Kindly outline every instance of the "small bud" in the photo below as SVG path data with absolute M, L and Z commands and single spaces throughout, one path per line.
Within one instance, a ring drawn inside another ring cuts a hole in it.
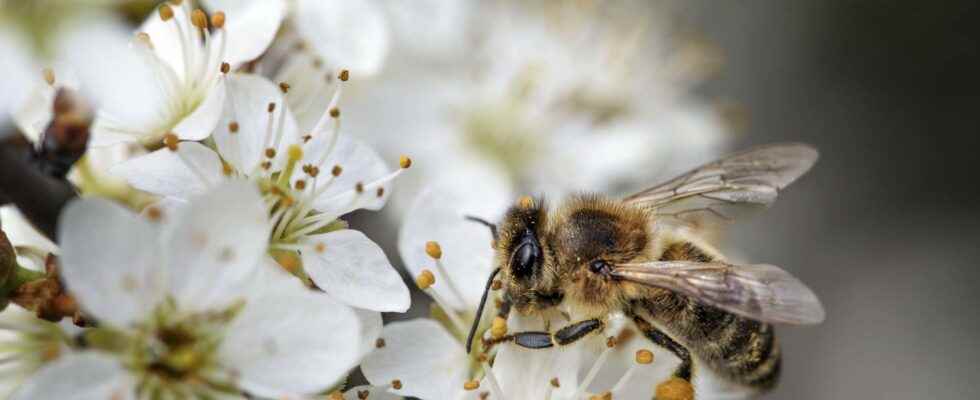
M 402 383 L 400 380 L 396 379 L 393 379 L 391 383 L 393 389 L 398 390 L 402 389 Z
M 437 260 L 441 258 L 442 254 L 441 246 L 437 242 L 433 241 L 428 241 L 425 245 L 425 251 L 429 257 Z
M 342 69 L 344 70 L 341 70 L 338 76 L 338 77 L 340 80 L 345 82 L 348 81 L 350 75 L 348 70 L 346 69 Z
M 405 169 L 407 169 L 411 167 L 412 163 L 412 159 L 407 156 L 403 155 L 399 157 L 399 164 L 400 168 Z
M 195 9 L 191 15 L 191 21 L 194 26 L 200 29 L 206 29 L 208 25 L 208 19 L 206 15 L 203 10 L 199 9 Z
M 505 336 L 508 328 L 506 320 L 502 317 L 498 316 L 493 319 L 491 326 L 491 337 L 495 339 L 499 339 Z
M 220 67 L 220 72 L 227 74 L 230 70 L 230 64 L 226 62 L 222 62 L 221 66 Z
M 635 356 L 635 360 L 637 364 L 645 365 L 650 364 L 654 361 L 654 354 L 649 350 L 645 349 L 641 349 L 636 352 Z
M 174 17 L 174 12 L 172 8 L 167 4 L 162 4 L 158 10 L 160 18 L 164 21 L 168 21 Z
M 223 28 L 226 18 L 224 11 L 216 11 L 211 18 L 211 24 L 214 28 L 219 29 Z
M 684 379 L 677 377 L 672 377 L 667 380 L 657 385 L 655 393 L 655 398 L 659 400 L 694 400 L 694 389 L 690 382 Z
M 172 151 L 177 151 L 178 147 L 178 142 L 179 144 L 178 138 L 175 134 L 171 133 L 164 134 L 163 143 L 168 149 Z
M 478 389 L 480 385 L 479 381 L 474 379 L 475 380 L 469 380 L 465 382 L 464 381 L 463 387 L 465 390 L 470 391 Z
M 430 287 L 435 283 L 435 279 L 434 275 L 431 271 L 427 269 L 423 269 L 420 274 L 416 279 L 416 284 L 420 289 L 424 290 Z

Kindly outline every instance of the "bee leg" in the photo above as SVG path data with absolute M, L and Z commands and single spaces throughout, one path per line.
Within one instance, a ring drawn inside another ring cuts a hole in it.
M 637 327 L 643 332 L 646 337 L 657 345 L 673 353 L 680 359 L 681 363 L 674 372 L 672 377 L 656 386 L 656 400 L 689 400 L 694 398 L 694 391 L 691 382 L 693 369 L 693 365 L 690 353 L 687 348 L 678 343 L 641 317 L 632 315 Z
M 602 330 L 605 324 L 600 319 L 590 319 L 574 323 L 566 326 L 560 329 L 553 335 L 555 343 L 559 345 L 566 345 L 574 342 L 586 336 L 591 333 Z

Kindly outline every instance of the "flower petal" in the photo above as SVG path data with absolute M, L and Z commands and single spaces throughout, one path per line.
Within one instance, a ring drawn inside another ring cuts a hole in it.
M 377 210 L 383 207 L 391 191 L 391 183 L 384 181 L 391 173 L 384 161 L 371 147 L 362 142 L 341 134 L 331 148 L 331 134 L 322 131 L 303 147 L 309 150 L 304 153 L 304 164 L 318 165 L 325 177 L 335 165 L 342 168 L 341 174 L 331 180 L 327 189 L 314 200 L 314 208 L 318 211 L 340 216 L 357 209 Z M 364 193 L 356 193 L 357 183 L 363 184 Z M 324 153 L 329 151 L 329 155 L 324 159 Z M 298 176 L 294 180 L 308 177 Z
M 307 273 L 318 286 L 332 296 L 350 305 L 376 311 L 405 312 L 411 304 L 408 289 L 379 246 L 358 231 L 346 229 L 308 237 L 302 256 L 304 267 Z
M 0 124 L 4 125 L 10 120 L 12 112 L 21 107 L 26 99 L 30 83 L 35 81 L 32 77 L 39 77 L 38 72 L 33 65 L 27 39 L 17 31 L 12 25 L 4 24 L 0 29 L 0 54 L 3 54 L 3 58 L 0 62 L 0 76 L 5 77 L 0 84 L 0 93 L 4 94 L 0 99 Z
M 504 393 L 513 398 L 545 398 L 552 378 L 559 378 L 560 388 L 554 389 L 554 398 L 571 398 L 578 384 L 577 373 L 582 369 L 584 353 L 580 344 L 545 350 L 531 350 L 508 343 L 499 348 L 493 367 L 494 374 Z M 545 327 L 540 318 L 523 317 L 515 314 L 508 320 L 509 330 L 516 331 L 542 331 Z M 562 326 L 568 322 L 560 318 L 552 318 L 552 327 Z M 597 335 L 582 340 L 598 340 L 605 344 L 605 339 Z
M 201 194 L 224 180 L 221 161 L 214 151 L 197 142 L 181 142 L 176 152 L 165 148 L 121 163 L 110 169 L 113 175 L 120 176 L 135 188 L 162 196 L 171 196 L 184 199 Z
M 431 287 L 457 311 L 470 311 L 477 308 L 486 280 L 493 268 L 493 252 L 490 244 L 492 237 L 489 230 L 479 224 L 464 219 L 467 215 L 482 218 L 493 222 L 500 218 L 512 200 L 511 190 L 505 178 L 492 169 L 476 170 L 437 182 L 425 190 L 415 199 L 399 232 L 398 248 L 407 269 L 415 276 L 424 268 L 432 270 L 436 277 L 436 284 Z M 424 252 L 428 241 L 438 241 L 442 250 L 441 262 L 444 268 L 432 268 L 433 260 Z
M 58 237 L 61 244 L 61 272 L 66 283 L 83 307 L 100 320 L 116 326 L 123 327 L 143 318 L 162 300 L 167 287 L 163 273 L 159 267 L 158 230 L 147 221 L 120 206 L 102 199 L 83 199 L 74 201 L 67 206 L 60 219 Z
M 389 50 L 389 34 L 387 24 L 383 14 L 375 3 L 363 1 L 342 1 L 298 0 L 296 4 L 295 23 L 300 35 L 313 47 L 316 52 L 330 64 L 341 66 L 350 70 L 357 76 L 372 76 L 380 70 Z
M 225 29 L 228 40 L 225 51 L 225 60 L 234 66 L 258 58 L 268 47 L 275 36 L 286 14 L 286 2 L 282 0 L 203 0 L 209 10 L 224 12 L 226 16 Z
M 172 129 L 175 134 L 182 139 L 187 140 L 202 140 L 211 135 L 222 116 L 222 112 L 225 102 L 226 90 L 224 77 L 219 77 L 211 89 L 207 91 L 207 96 L 190 115 L 188 115 L 179 121 Z
M 119 400 L 135 399 L 135 383 L 132 378 L 119 362 L 109 356 L 94 352 L 69 354 L 60 358 L 40 371 L 14 394 L 13 399 L 18 400 L 46 399 L 75 400 L 108 399 Z
M 170 281 L 171 293 L 180 304 L 190 309 L 212 309 L 243 297 L 243 286 L 256 272 L 265 253 L 270 229 L 265 205 L 256 187 L 250 181 L 238 180 L 225 183 L 199 197 L 195 198 L 175 216 L 173 229 L 167 232 L 165 244 Z
M 274 143 L 274 137 L 269 137 L 270 115 L 273 120 L 273 128 L 277 127 L 281 118 L 286 118 L 282 122 L 282 137 L 276 154 L 283 154 L 288 146 L 300 142 L 298 131 L 295 120 L 285 103 L 280 89 L 267 79 L 257 75 L 234 74 L 226 76 L 227 94 L 223 115 L 213 137 L 220 155 L 238 171 L 247 174 L 253 173 L 264 159 L 264 150 Z M 280 156 L 273 161 L 274 169 L 282 168 L 285 158 Z M 274 112 L 270 114 L 268 108 L 270 103 L 276 103 Z M 230 126 L 234 122 L 238 132 L 232 132 Z
M 368 381 L 377 386 L 388 385 L 392 380 L 399 379 L 403 385 L 402 389 L 389 391 L 406 396 L 413 396 L 425 399 L 455 399 L 463 394 L 463 383 L 467 379 L 469 361 L 461 343 L 456 340 L 440 325 L 432 319 L 415 319 L 410 321 L 396 322 L 385 325 L 381 336 L 385 344 L 363 360 L 361 368 Z
M 223 341 L 219 350 L 224 363 L 236 369 L 242 389 L 260 397 L 275 398 L 291 395 L 314 394 L 338 383 L 357 363 L 361 356 L 360 343 L 362 330 L 354 310 L 325 295 L 308 290 L 297 280 L 284 277 L 289 283 L 273 285 L 273 289 L 254 294 L 229 329 L 229 336 Z
M 363 399 L 376 400 L 399 400 L 403 397 L 386 392 L 384 388 L 367 385 L 360 385 L 362 386 L 357 386 L 348 390 L 344 394 L 344 400 L 359 400 Z M 364 393 L 368 394 L 364 397 L 362 397 Z

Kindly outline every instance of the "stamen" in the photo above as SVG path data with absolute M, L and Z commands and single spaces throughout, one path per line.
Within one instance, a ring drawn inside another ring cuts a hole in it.
M 640 365 L 650 365 L 654 360 L 654 355 L 650 350 L 644 349 L 636 351 L 635 358 L 635 362 L 617 382 L 610 391 L 613 392 L 619 392 L 630 380 Z
M 211 25 L 216 29 L 222 29 L 225 23 L 226 17 L 224 11 L 216 11 L 211 18 Z
M 383 197 L 384 193 L 385 192 L 384 187 L 379 187 L 376 191 L 376 197 L 380 198 Z
M 401 169 L 407 169 L 411 167 L 412 163 L 412 159 L 407 156 L 403 155 L 399 157 L 399 165 Z
M 480 386 L 479 381 L 475 379 L 471 380 L 469 380 L 464 382 L 463 386 L 464 390 L 471 391 L 478 389 Z
M 378 338 L 375 343 L 375 347 L 381 349 L 379 348 L 384 348 L 386 345 L 386 343 L 384 339 L 382 338 Z
M 334 165 L 331 170 L 331 175 L 335 177 L 336 177 L 340 176 L 343 171 L 343 168 L 339 165 Z
M 270 148 L 266 148 L 264 152 L 265 157 L 271 159 L 275 158 L 276 152 L 277 151 L 273 148 L 269 147 Z
M 348 81 L 349 77 L 349 70 L 345 69 L 344 69 L 342 70 L 341 70 L 338 76 L 339 79 L 344 82 Z
M 466 332 L 466 325 L 449 305 L 432 287 L 435 283 L 435 276 L 429 269 L 423 269 L 420 274 L 416 279 L 417 286 L 432 298 L 443 310 L 455 327 L 460 332 Z
M 289 90 L 291 86 L 287 83 L 285 82 L 281 82 L 279 85 L 279 87 L 282 93 L 284 94 L 288 93 Z
M 164 134 L 163 143 L 168 149 L 172 151 L 177 151 L 178 147 L 179 139 L 175 134 L 171 133 Z
M 492 368 L 486 361 L 482 363 L 484 370 L 486 379 L 490 387 L 490 391 L 495 399 L 504 399 L 503 393 L 493 373 Z
M 295 189 L 300 190 L 300 191 L 305 190 L 306 184 L 307 183 L 303 180 L 297 180 L 294 185 L 295 185 Z
M 339 390 L 333 392 L 328 395 L 328 400 L 344 400 L 344 396 Z
M 435 282 L 435 278 L 433 273 L 429 270 L 423 269 L 420 274 L 416 279 L 416 284 L 421 290 L 425 290 L 432 286 Z
M 50 68 L 44 68 L 42 71 L 43 76 L 46 83 L 53 86 L 55 82 L 55 76 L 54 71 Z
M 560 387 L 559 379 L 557 377 L 553 377 L 549 382 L 549 386 L 548 386 L 546 391 L 545 400 L 550 400 L 552 399 L 552 395 L 554 390 Z
M 339 118 L 340 114 L 340 112 L 339 108 L 335 107 L 334 107 L 330 109 L 329 112 L 330 117 L 335 118 L 333 119 Z
M 441 246 L 437 242 L 433 241 L 428 241 L 425 245 L 425 251 L 429 257 L 434 258 L 432 259 L 438 260 L 441 258 L 442 254 Z
M 220 72 L 224 74 L 227 74 L 230 70 L 230 64 L 226 62 L 222 62 L 220 68 Z
M 612 393 L 607 391 L 601 394 L 592 396 L 591 395 L 590 400 L 613 400 Z
M 229 131 L 233 134 L 238 132 L 240 127 L 239 123 L 237 121 L 233 121 L 229 123 L 228 127 Z
M 580 398 L 585 392 L 588 387 L 592 382 L 606 362 L 616 345 L 616 341 L 614 337 L 609 337 L 607 340 L 607 347 L 599 356 L 583 380 L 578 387 L 575 393 L 577 393 L 571 398 Z
M 396 379 L 393 379 L 391 383 L 391 387 L 396 390 L 399 390 L 403 388 L 402 383 L 400 380 Z
M 172 8 L 167 4 L 162 4 L 158 10 L 160 18 L 164 21 L 168 21 L 174 17 L 174 12 Z
M 425 250 L 428 256 L 435 260 L 436 268 L 441 276 L 449 276 L 442 262 L 441 263 L 442 251 L 441 247 L 436 241 L 428 241 L 425 246 Z M 448 286 L 454 297 L 461 303 L 465 303 L 465 299 L 453 280 L 447 279 Z
M 191 21 L 194 26 L 202 30 L 207 29 L 208 25 L 208 19 L 206 15 L 203 10 L 199 9 L 195 9 L 191 15 Z

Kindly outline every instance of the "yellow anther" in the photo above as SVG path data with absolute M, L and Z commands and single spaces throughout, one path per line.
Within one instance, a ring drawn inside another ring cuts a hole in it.
M 293 253 L 283 253 L 276 257 L 276 259 L 280 266 L 289 272 L 294 273 L 298 271 L 300 266 L 300 261 L 298 257 Z
M 386 345 L 386 341 L 382 338 L 378 338 L 375 343 L 375 347 L 381 349 L 379 348 L 384 348 Z
M 405 169 L 407 169 L 411 167 L 412 163 L 412 159 L 407 156 L 403 155 L 399 157 L 399 164 L 400 168 Z
M 432 286 L 435 282 L 435 276 L 431 271 L 427 269 L 423 269 L 420 274 L 416 279 L 416 284 L 420 289 L 424 290 Z
M 606 346 L 609 348 L 615 348 L 618 343 L 617 339 L 613 336 L 608 336 L 606 342 Z
M 191 21 L 194 26 L 200 29 L 206 29 L 208 25 L 208 19 L 206 15 L 202 9 L 196 9 L 192 11 L 191 17 Z
M 613 400 L 612 393 L 607 391 L 601 394 L 591 396 L 589 400 Z
M 518 199 L 518 203 L 520 207 L 525 209 L 529 209 L 534 207 L 534 201 L 532 197 L 528 196 L 522 196 Z
M 237 133 L 239 130 L 240 126 L 238 122 L 234 121 L 233 121 L 229 123 L 228 128 L 231 133 Z
M 376 197 L 380 198 L 383 197 L 383 196 L 385 192 L 384 187 L 378 187 L 376 191 Z
M 694 400 L 694 389 L 690 382 L 684 379 L 677 377 L 673 377 L 657 385 L 655 393 L 655 398 L 659 400 Z
M 216 11 L 211 18 L 211 24 L 214 28 L 219 29 L 223 28 L 226 20 L 225 12 L 221 11 Z
M 260 165 L 261 165 L 261 168 L 265 170 L 269 170 L 271 167 L 271 162 L 267 161 L 263 161 Z
M 329 115 L 333 118 L 339 118 L 340 114 L 340 112 L 339 108 L 335 107 L 332 107 L 329 111 Z
M 555 377 L 553 377 L 550 381 L 550 385 L 555 388 L 559 388 L 560 386 L 559 378 Z
M 164 134 L 163 143 L 168 149 L 175 152 L 178 148 L 179 138 L 175 134 L 171 133 Z
M 465 390 L 470 391 L 478 389 L 480 385 L 479 381 L 474 379 L 475 380 L 469 380 L 465 382 L 464 381 L 463 387 Z
M 654 354 L 650 350 L 644 349 L 640 349 L 635 354 L 635 360 L 637 364 L 643 364 L 641 365 L 651 364 L 654 360 Z
M 275 111 L 276 105 L 274 102 L 270 102 L 267 107 L 267 112 L 271 113 Z
M 264 152 L 265 157 L 271 159 L 275 157 L 276 155 L 276 151 L 275 149 L 270 147 L 271 148 L 266 148 Z
M 174 12 L 172 8 L 167 4 L 162 4 L 158 10 L 160 18 L 164 21 L 168 21 L 174 17 Z
M 324 243 L 320 242 L 319 242 L 315 244 L 314 248 L 315 252 L 320 253 L 320 254 L 324 253 L 326 249 L 326 245 Z
M 54 85 L 55 81 L 55 76 L 54 71 L 50 68 L 44 68 L 42 71 L 43 77 L 45 81 L 48 85 Z
M 346 69 L 342 69 L 344 70 L 341 70 L 338 76 L 339 79 L 346 82 L 349 78 L 349 71 Z
M 288 93 L 289 90 L 291 86 L 287 83 L 285 82 L 281 82 L 280 84 L 279 82 L 279 87 L 282 93 Z
M 495 339 L 499 339 L 505 336 L 508 328 L 506 320 L 502 317 L 498 316 L 493 319 L 491 326 L 491 337 Z
M 303 180 L 297 180 L 294 185 L 296 189 L 301 191 L 305 189 L 306 185 L 306 182 Z
M 402 387 L 402 383 L 400 380 L 396 379 L 393 379 L 391 383 L 392 388 L 396 390 L 400 390 Z
M 442 254 L 441 246 L 437 242 L 433 241 L 428 241 L 425 245 L 425 251 L 429 257 L 437 260 L 441 258 Z
M 303 155 L 303 150 L 301 146 L 297 144 L 293 144 L 288 147 L 287 151 L 288 159 L 292 161 L 298 161 L 302 159 Z
M 343 171 L 343 168 L 339 165 L 334 165 L 331 170 L 331 175 L 335 177 L 340 176 Z
M 362 182 L 357 182 L 355 185 L 355 191 L 359 194 L 364 192 L 364 186 Z
M 327 398 L 329 400 L 344 400 L 344 398 L 343 394 L 339 391 L 334 391 L 329 394 Z
M 231 165 L 227 163 L 223 162 L 222 165 L 222 171 L 223 175 L 228 176 L 232 175 L 234 171 Z
M 319 168 L 311 165 L 307 174 L 312 177 L 317 177 L 319 173 Z
M 227 74 L 230 70 L 230 64 L 226 62 L 222 62 L 221 66 L 220 67 L 220 71 L 225 74 Z

